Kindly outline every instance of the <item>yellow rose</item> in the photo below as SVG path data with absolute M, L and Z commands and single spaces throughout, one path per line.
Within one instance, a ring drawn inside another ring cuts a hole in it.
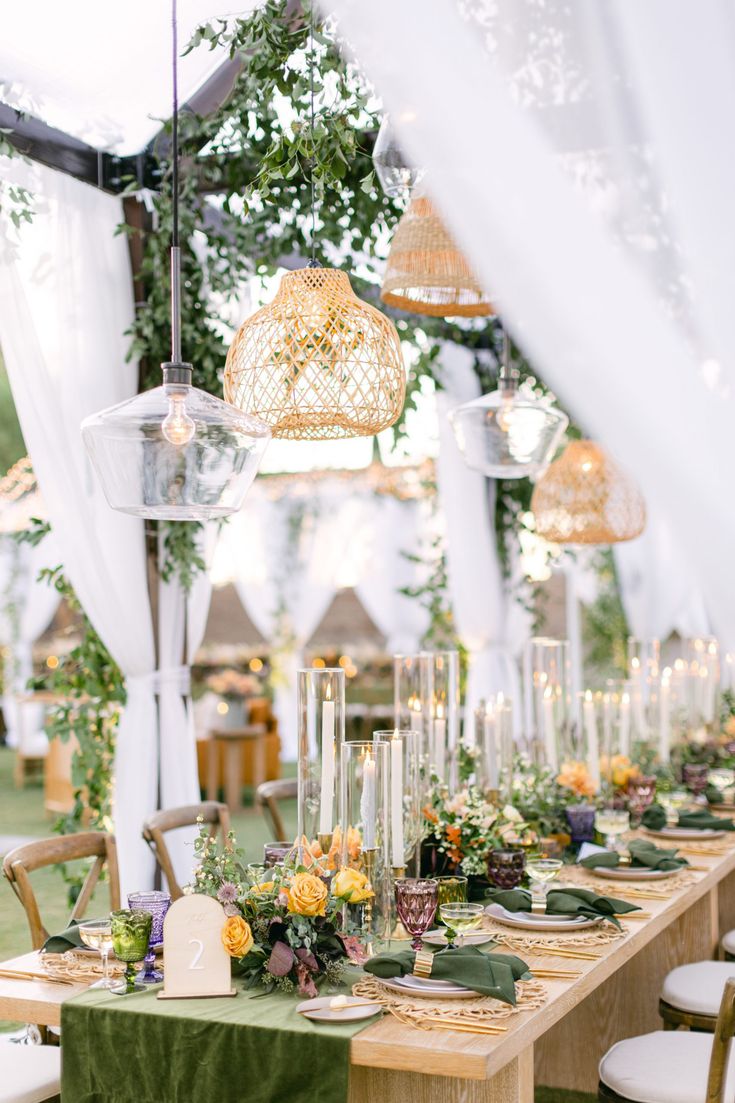
M 337 873 L 333 882 L 333 891 L 336 896 L 346 899 L 349 903 L 358 903 L 374 896 L 367 877 L 364 873 L 350 868 L 344 868 Z
M 250 891 L 252 893 L 264 893 L 274 891 L 274 881 L 267 881 L 265 882 L 255 883 L 251 886 Z
M 309 873 L 297 873 L 293 877 L 286 891 L 288 898 L 288 912 L 306 916 L 324 916 L 328 894 L 327 886 L 323 880 Z
M 241 958 L 247 955 L 253 947 L 254 940 L 250 924 L 240 915 L 227 917 L 222 932 L 222 942 L 228 954 L 234 958 Z

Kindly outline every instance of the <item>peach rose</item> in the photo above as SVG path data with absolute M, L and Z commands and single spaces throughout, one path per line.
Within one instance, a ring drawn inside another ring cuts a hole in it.
M 306 916 L 321 916 L 325 914 L 328 890 L 324 881 L 320 878 L 308 873 L 297 873 L 292 878 L 286 890 L 288 898 L 287 908 L 290 913 Z
M 250 925 L 241 915 L 226 918 L 222 933 L 222 942 L 228 954 L 234 958 L 242 958 L 250 952 L 254 944 L 254 939 Z

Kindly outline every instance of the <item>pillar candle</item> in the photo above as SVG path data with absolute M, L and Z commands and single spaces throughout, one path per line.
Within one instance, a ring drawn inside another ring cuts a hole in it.
M 620 709 L 620 730 L 619 734 L 620 754 L 626 756 L 630 756 L 630 697 L 627 692 L 623 692 L 621 696 Z
M 333 828 L 333 811 L 335 768 L 335 701 L 327 699 L 323 703 L 322 709 L 321 762 L 321 786 L 319 828 L 319 834 L 331 835 Z
M 670 758 L 670 688 L 669 683 L 670 671 L 667 667 L 661 678 L 660 695 L 660 716 L 659 739 L 659 758 L 662 763 L 668 763 Z
M 405 863 L 404 831 L 403 816 L 403 739 L 396 733 L 390 743 L 391 811 L 391 842 L 392 866 L 401 868 Z
M 587 690 L 584 695 L 583 712 L 587 749 L 587 767 L 596 791 L 600 790 L 600 762 L 599 745 L 594 703 L 591 691 Z
M 544 744 L 547 764 L 555 774 L 558 769 L 558 763 L 556 745 L 556 736 L 554 718 L 553 689 L 548 685 L 543 694 L 543 728 Z
M 368 752 L 365 760 L 363 774 L 363 785 L 361 805 L 361 817 L 363 821 L 363 849 L 368 850 L 376 848 L 376 761 Z

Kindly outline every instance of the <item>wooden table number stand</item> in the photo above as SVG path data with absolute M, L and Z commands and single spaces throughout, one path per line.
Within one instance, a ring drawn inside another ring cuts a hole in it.
M 235 996 L 236 992 L 231 986 L 231 960 L 222 943 L 222 931 L 225 920 L 224 908 L 214 899 L 204 895 L 195 894 L 183 896 L 172 904 L 164 920 L 164 985 L 158 999 L 178 999 Z

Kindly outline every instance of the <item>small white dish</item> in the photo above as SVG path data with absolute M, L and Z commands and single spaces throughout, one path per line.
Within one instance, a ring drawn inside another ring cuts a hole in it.
M 647 881 L 660 880 L 675 876 L 688 867 L 684 866 L 670 870 L 657 870 L 638 867 L 635 868 L 624 866 L 615 868 L 599 867 L 589 868 L 589 872 L 599 877 L 614 880 L 639 881 Z
M 458 943 L 464 946 L 473 945 L 482 945 L 494 940 L 491 932 L 480 930 L 474 930 L 466 933 Z M 445 933 L 443 929 L 434 929 L 422 935 L 422 941 L 435 946 L 447 946 L 448 944 Z
M 711 840 L 723 838 L 727 834 L 724 830 L 710 829 L 701 829 L 681 828 L 680 827 L 665 827 L 658 831 L 653 830 L 648 828 L 644 828 L 647 834 L 655 837 L 667 839 L 692 840 L 700 839 L 703 840 Z
M 377 1001 L 366 1006 L 364 1000 L 358 997 L 347 996 L 343 1009 L 337 1010 L 331 1008 L 332 999 L 336 998 L 327 996 L 315 998 L 301 1002 L 296 1008 L 297 1013 L 301 1013 L 304 1017 L 317 1022 L 338 1023 L 353 1022 L 373 1017 L 382 1012 L 382 1007 Z
M 498 922 L 502 924 L 520 929 L 538 931 L 578 930 L 585 929 L 595 926 L 602 922 L 604 917 L 594 918 L 586 918 L 582 916 L 560 916 L 520 912 L 514 913 L 508 911 L 498 904 L 491 904 L 486 909 L 486 913 Z
M 412 976 L 406 976 L 387 979 L 380 978 L 383 985 L 390 990 L 405 995 L 411 995 L 423 998 L 459 999 L 476 998 L 480 995 L 471 989 L 445 981 L 419 978 Z

